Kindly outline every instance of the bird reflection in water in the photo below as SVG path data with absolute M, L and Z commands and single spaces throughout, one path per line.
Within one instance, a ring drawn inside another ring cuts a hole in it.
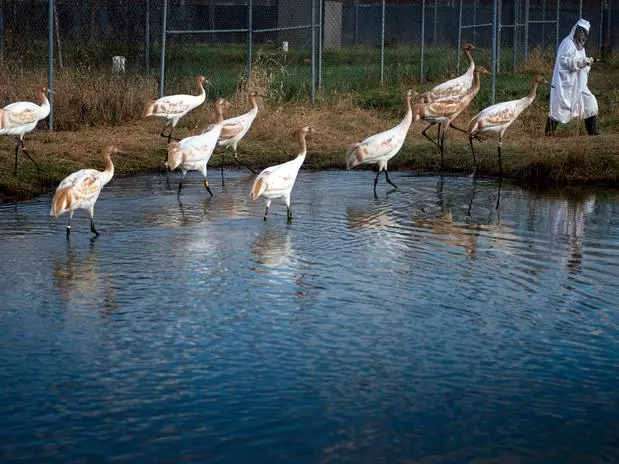
M 67 304 L 67 309 L 71 310 L 77 307 L 85 307 L 93 305 L 103 310 L 104 317 L 118 311 L 120 307 L 117 301 L 114 282 L 110 274 L 101 270 L 97 262 L 97 254 L 94 241 L 91 241 L 85 257 L 82 251 L 78 251 L 68 244 L 65 260 L 55 262 L 52 269 L 53 282 L 59 290 L 61 297 Z
M 288 229 L 284 230 L 265 228 L 262 234 L 257 237 L 251 244 L 251 251 L 254 258 L 254 262 L 259 265 L 253 268 L 256 272 L 276 272 L 280 269 L 286 268 L 290 268 L 295 260 L 294 251 L 291 244 L 290 234 Z
M 460 219 L 454 218 L 454 201 L 460 202 L 464 199 L 457 195 L 446 196 L 445 191 L 444 178 L 442 175 L 437 183 L 437 204 L 439 209 L 438 213 L 426 213 L 426 208 L 421 207 L 422 214 L 413 218 L 413 223 L 415 227 L 431 230 L 431 235 L 424 234 L 419 237 L 436 241 L 464 249 L 467 259 L 476 259 L 479 246 L 478 239 L 482 234 L 487 238 L 505 233 L 506 231 L 500 219 L 499 205 L 502 180 L 499 180 L 496 195 L 496 200 L 484 208 L 488 213 L 483 220 L 481 214 L 476 214 L 475 201 L 480 191 L 477 181 L 473 179 L 468 193 L 466 197 L 466 212 Z

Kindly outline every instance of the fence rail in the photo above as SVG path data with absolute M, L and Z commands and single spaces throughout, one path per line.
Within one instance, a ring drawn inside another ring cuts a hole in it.
M 240 76 L 251 77 L 253 64 L 262 54 L 272 58 L 286 68 L 286 76 L 300 80 L 314 102 L 316 89 L 353 90 L 361 84 L 357 79 L 368 85 L 396 85 L 400 82 L 422 83 L 427 80 L 434 81 L 460 73 L 462 44 L 468 41 L 487 51 L 483 59 L 497 72 L 515 71 L 528 61 L 533 48 L 553 57 L 558 44 L 579 17 L 586 17 L 593 25 L 587 48 L 590 54 L 607 55 L 619 44 L 616 9 L 618 0 L 389 0 L 43 0 L 0 0 L 0 59 L 4 65 L 26 69 L 48 69 L 48 80 L 53 87 L 54 70 L 94 68 L 109 72 L 151 75 L 158 70 L 160 95 L 165 93 L 167 79 L 208 68 L 208 73 L 225 76 L 237 86 Z M 494 99 L 494 76 L 491 95 Z

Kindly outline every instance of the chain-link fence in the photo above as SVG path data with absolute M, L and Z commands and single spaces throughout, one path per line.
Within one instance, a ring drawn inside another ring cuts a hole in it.
M 335 91 L 359 91 L 382 84 L 395 86 L 439 81 L 462 71 L 467 64 L 460 50 L 464 43 L 471 42 L 483 50 L 478 59 L 498 72 L 515 71 L 533 55 L 553 57 L 557 46 L 579 17 L 589 19 L 592 27 L 587 48 L 589 54 L 608 55 L 618 45 L 617 0 L 373 0 L 0 0 L 0 58 L 3 64 L 21 69 L 43 69 L 50 64 L 50 82 L 53 69 L 95 69 L 110 73 L 133 73 L 158 78 L 160 95 L 166 92 L 166 83 L 180 76 L 203 74 L 216 83 L 216 91 L 225 95 L 246 84 L 263 85 L 277 90 L 282 98 L 305 93 L 313 101 L 317 89 L 324 88 Z

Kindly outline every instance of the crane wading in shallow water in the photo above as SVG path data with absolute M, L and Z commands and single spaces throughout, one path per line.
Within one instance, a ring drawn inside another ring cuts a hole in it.
M 258 107 L 256 99 L 259 94 L 252 90 L 248 95 L 251 107 L 249 111 L 241 115 L 232 118 L 224 119 L 223 126 L 216 146 L 225 148 L 230 147 L 234 153 L 234 157 L 238 164 L 243 165 L 254 174 L 256 174 L 255 170 L 240 161 L 237 154 L 237 147 L 240 140 L 246 135 L 255 119 L 258 112 Z M 222 186 L 224 181 L 223 175 L 224 163 L 224 154 L 222 150 L 221 157 L 221 166 Z M 210 130 L 212 126 L 208 126 L 206 130 Z
M 376 197 L 376 188 L 379 175 L 383 170 L 385 173 L 386 181 L 395 188 L 398 187 L 389 179 L 387 165 L 388 161 L 398 153 L 404 142 L 414 116 L 413 115 L 411 105 L 411 101 L 416 93 L 412 90 L 408 90 L 404 97 L 405 103 L 406 115 L 398 125 L 386 131 L 370 136 L 360 143 L 352 145 L 348 150 L 346 157 L 346 165 L 348 170 L 360 164 L 377 164 L 377 172 L 374 182 L 374 194 Z
M 473 144 L 473 138 L 477 138 L 479 133 L 486 132 L 496 132 L 500 135 L 497 147 L 500 175 L 502 175 L 501 151 L 503 135 L 507 129 L 518 117 L 534 100 L 536 96 L 537 87 L 542 83 L 552 86 L 542 75 L 535 75 L 532 80 L 529 94 L 520 99 L 503 102 L 492 105 L 484 109 L 470 120 L 467 131 L 469 136 L 469 141 L 473 158 L 474 166 L 473 176 L 477 176 L 477 164 Z
M 162 129 L 160 136 L 168 138 L 168 144 L 172 138 L 172 133 L 175 127 L 183 116 L 200 105 L 205 101 L 206 95 L 204 84 L 210 84 L 204 77 L 200 75 L 196 77 L 196 84 L 199 91 L 199 95 L 191 95 L 181 94 L 162 97 L 156 100 L 151 100 L 147 102 L 144 108 L 142 116 L 145 117 L 153 116 L 166 119 L 166 123 Z M 166 128 L 169 128 L 169 133 L 165 134 Z
M 475 82 L 473 87 L 463 94 L 457 97 L 446 98 L 430 103 L 416 103 L 413 109 L 413 114 L 416 121 L 417 119 L 428 121 L 434 124 L 439 124 L 439 141 L 438 145 L 440 149 L 441 161 L 441 169 L 444 165 L 444 142 L 446 131 L 456 117 L 461 114 L 464 110 L 476 96 L 480 88 L 480 74 L 490 75 L 488 70 L 482 66 L 477 66 L 474 73 L 475 77 Z
M 420 94 L 419 101 L 425 103 L 431 103 L 444 98 L 456 98 L 462 96 L 472 87 L 474 79 L 475 63 L 471 52 L 481 50 L 470 43 L 465 43 L 462 48 L 462 52 L 467 57 L 469 64 L 467 69 L 464 74 L 439 84 L 427 92 Z M 439 143 L 435 141 L 425 132 L 431 127 L 437 124 L 437 123 L 431 123 L 421 132 L 424 136 L 434 143 L 440 148 Z M 438 139 L 440 139 L 440 134 L 441 124 L 439 123 L 438 132 Z M 453 125 L 451 126 L 462 132 L 467 132 Z
M 303 126 L 297 132 L 300 145 L 300 150 L 296 158 L 284 163 L 264 169 L 257 177 L 254 181 L 249 194 L 250 199 L 255 200 L 261 196 L 265 199 L 266 207 L 264 217 L 265 222 L 269 212 L 269 208 L 273 199 L 280 198 L 284 200 L 287 208 L 287 222 L 291 224 L 292 218 L 292 212 L 290 208 L 290 197 L 292 189 L 295 183 L 298 172 L 305 159 L 307 151 L 306 137 L 311 134 L 316 133 L 315 129 L 310 126 Z
M 228 101 L 222 98 L 218 98 L 215 103 L 216 122 L 208 127 L 211 128 L 198 135 L 187 137 L 179 141 L 173 141 L 168 144 L 167 162 L 164 165 L 172 171 L 178 168 L 182 171 L 182 177 L 179 183 L 178 192 L 179 197 L 183 185 L 183 181 L 188 171 L 196 170 L 202 173 L 204 180 L 204 185 L 206 189 L 212 197 L 213 195 L 207 179 L 207 164 L 217 144 L 224 120 L 223 115 L 223 110 L 230 105 Z
M 23 139 L 25 134 L 31 132 L 36 126 L 39 121 L 46 118 L 50 112 L 50 103 L 47 97 L 47 93 L 54 93 L 46 85 L 37 86 L 36 93 L 38 104 L 26 101 L 13 103 L 6 106 L 0 110 L 0 135 L 12 135 L 17 136 L 17 143 L 15 147 L 15 160 L 14 173 L 17 173 L 18 160 L 18 156 L 20 145 L 23 152 L 34 164 L 39 172 L 39 167 L 26 149 Z
M 67 239 L 69 239 L 71 228 L 71 220 L 76 209 L 84 209 L 89 211 L 91 232 L 97 236 L 100 234 L 95 228 L 93 219 L 94 215 L 94 206 L 102 189 L 112 178 L 114 174 L 114 166 L 111 159 L 111 155 L 115 153 L 124 153 L 113 145 L 106 145 L 102 151 L 104 159 L 105 167 L 103 171 L 99 171 L 94 169 L 83 169 L 71 174 L 62 180 L 57 188 L 53 198 L 50 212 L 50 216 L 57 217 L 65 212 L 69 212 L 69 217 L 66 232 Z

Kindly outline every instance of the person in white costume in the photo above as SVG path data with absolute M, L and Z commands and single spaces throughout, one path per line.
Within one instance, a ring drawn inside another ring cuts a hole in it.
M 594 58 L 586 56 L 585 47 L 591 25 L 587 20 L 580 18 L 572 28 L 569 35 L 562 41 L 558 48 L 554 67 L 550 97 L 550 108 L 545 131 L 546 135 L 554 135 L 558 122 L 565 123 L 574 118 L 584 119 L 586 130 L 589 135 L 598 135 L 597 124 L 598 102 L 587 86 L 588 77 Z

